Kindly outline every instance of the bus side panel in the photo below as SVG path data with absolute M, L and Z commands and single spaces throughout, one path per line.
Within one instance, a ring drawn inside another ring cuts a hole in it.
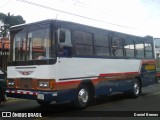
M 140 70 L 141 60 L 115 59 L 90 58 L 63 58 L 63 57 L 58 60 L 59 62 L 59 82 L 66 82 L 66 85 L 62 86 L 57 86 L 57 90 L 69 89 L 74 88 L 72 87 L 77 88 L 80 83 L 75 86 L 74 86 L 73 82 L 74 81 L 82 81 L 87 79 L 92 81 L 95 88 L 95 95 L 99 95 L 108 94 L 115 92 L 120 92 L 127 91 L 131 89 L 132 89 L 132 79 L 139 75 Z M 72 81 L 72 83 L 68 84 L 67 83 L 68 81 Z
M 102 82 L 96 87 L 95 92 L 96 90 L 96 95 L 100 95 L 109 94 L 116 92 L 122 92 L 130 90 L 132 85 L 132 79 L 126 79 L 128 80 L 124 79 L 126 80 L 110 80 L 106 82 Z
M 112 77 L 125 74 L 135 73 L 135 72 L 139 73 L 140 69 L 141 60 L 122 59 L 112 59 L 92 58 L 84 58 L 74 57 L 72 58 L 61 58 L 57 61 L 59 61 L 59 79 L 62 80 L 81 79 L 81 78 L 85 80 L 85 78 L 89 78 L 88 79 L 92 78 L 99 77 L 100 74 L 105 75 L 106 73 L 106 77 Z M 114 75 L 115 74 L 117 75 Z

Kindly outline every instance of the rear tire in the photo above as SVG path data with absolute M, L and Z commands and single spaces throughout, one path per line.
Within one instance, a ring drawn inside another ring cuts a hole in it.
M 133 86 L 131 87 L 133 87 L 130 93 L 131 93 L 131 97 L 134 98 L 140 97 L 139 96 L 141 92 L 141 88 L 139 80 L 135 79 L 133 82 Z
M 80 85 L 77 90 L 76 95 L 76 99 L 74 101 L 74 106 L 77 108 L 82 109 L 86 108 L 89 104 L 89 102 L 91 98 L 91 96 L 88 86 L 84 85 Z

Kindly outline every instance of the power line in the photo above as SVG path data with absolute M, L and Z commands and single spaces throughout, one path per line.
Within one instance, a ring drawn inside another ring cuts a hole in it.
M 79 0 L 71 0 L 75 3 L 73 4 L 79 4 L 81 6 L 88 6 L 88 5 L 84 3 Z
M 17 1 L 32 5 L 39 7 L 41 7 L 47 9 L 52 10 L 63 13 L 75 16 L 80 17 L 82 18 L 91 20 L 104 23 L 109 24 L 116 26 L 122 27 L 130 29 L 134 29 L 135 31 L 135 28 L 133 28 L 121 25 L 108 22 L 96 19 L 84 16 L 72 13 L 68 12 L 58 9 L 57 9 L 50 7 L 35 3 L 27 1 L 28 0 L 17 0 Z
M 84 9 L 84 8 L 88 10 L 89 8 L 90 11 L 94 11 L 93 10 L 98 13 L 100 13 L 108 17 L 107 13 L 108 14 L 111 14 L 105 11 L 99 10 L 98 9 L 100 8 L 96 7 L 93 7 L 85 3 L 80 1 L 81 0 L 72 0 L 69 2 L 72 4 L 76 6 L 80 7 Z M 66 4 L 70 3 L 68 2 L 68 0 L 66 3 L 66 0 L 60 0 Z M 124 16 L 123 18 L 120 16 L 118 16 L 118 19 L 124 19 Z M 71 3 L 71 1 L 72 1 L 72 2 Z M 110 15 L 109 16 L 110 18 Z M 117 15 L 116 16 L 117 18 Z

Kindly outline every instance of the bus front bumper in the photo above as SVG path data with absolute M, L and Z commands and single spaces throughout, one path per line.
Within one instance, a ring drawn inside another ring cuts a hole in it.
M 50 101 L 56 103 L 70 101 L 74 99 L 74 94 L 72 90 L 66 91 L 33 91 L 29 90 L 31 91 L 25 90 L 18 90 L 10 89 L 6 89 L 6 93 L 7 97 L 19 98 L 24 99 L 37 100 Z

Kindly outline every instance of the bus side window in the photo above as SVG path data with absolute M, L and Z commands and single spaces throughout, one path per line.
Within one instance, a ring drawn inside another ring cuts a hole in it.
M 64 46 L 62 47 L 60 47 L 59 52 L 59 56 L 62 57 L 71 57 L 72 55 L 72 47 L 68 47 Z
M 115 37 L 112 39 L 112 43 L 111 50 L 112 56 L 123 57 L 123 39 L 119 37 Z
M 60 31 L 60 40 L 59 38 L 60 43 L 61 43 L 65 42 L 65 32 L 64 31 Z
M 144 41 L 140 39 L 137 39 L 135 42 L 135 47 L 136 57 L 139 58 L 144 58 Z
M 63 28 L 59 28 L 59 56 L 64 57 L 71 57 L 72 55 L 72 48 L 71 37 L 71 33 L 70 29 Z

